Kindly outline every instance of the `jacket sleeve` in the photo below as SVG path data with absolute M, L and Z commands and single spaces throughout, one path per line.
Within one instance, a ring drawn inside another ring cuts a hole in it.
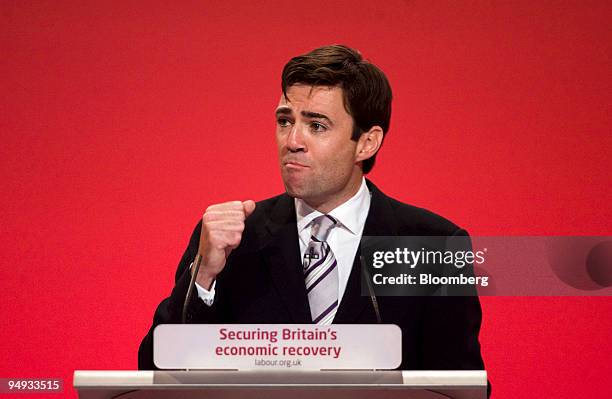
M 481 306 L 475 287 L 470 288 L 456 291 L 449 290 L 447 295 L 428 297 L 424 313 L 423 336 L 421 352 L 423 369 L 434 370 L 485 370 L 478 337 L 481 328 L 482 314 Z M 453 249 L 472 250 L 471 240 L 465 230 L 459 229 L 453 236 Z M 472 277 L 474 270 L 470 267 L 460 271 Z M 488 382 L 488 395 L 490 395 L 491 386 Z

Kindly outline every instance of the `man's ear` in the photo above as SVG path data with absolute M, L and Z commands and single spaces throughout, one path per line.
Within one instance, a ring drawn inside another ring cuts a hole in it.
M 383 129 L 379 126 L 374 126 L 367 131 L 361 134 L 358 141 L 356 149 L 355 161 L 359 162 L 370 158 L 376 154 L 382 144 L 383 138 Z

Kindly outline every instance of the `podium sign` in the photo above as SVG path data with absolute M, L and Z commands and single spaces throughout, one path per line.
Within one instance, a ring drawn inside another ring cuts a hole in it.
M 398 368 L 402 360 L 401 331 L 398 326 L 389 324 L 373 325 L 336 325 L 320 326 L 309 324 L 165 324 L 156 327 L 153 334 L 155 365 L 161 369 L 270 370 L 319 370 L 350 369 L 354 370 L 393 369 Z

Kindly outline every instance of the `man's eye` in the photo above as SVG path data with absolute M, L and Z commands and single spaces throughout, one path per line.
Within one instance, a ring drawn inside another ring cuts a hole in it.
M 324 125 L 318 122 L 312 122 L 311 125 L 311 129 L 316 132 L 323 132 L 327 130 L 327 127 Z
M 290 121 L 288 119 L 284 118 L 278 118 L 277 120 L 277 124 L 281 127 L 288 127 L 290 125 Z

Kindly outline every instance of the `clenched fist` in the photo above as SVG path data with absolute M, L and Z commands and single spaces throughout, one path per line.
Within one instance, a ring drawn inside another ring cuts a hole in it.
M 256 206 L 255 201 L 249 200 L 244 202 L 238 201 L 233 201 L 209 206 L 203 216 L 202 221 L 202 227 L 198 252 L 202 258 L 201 265 L 196 280 L 199 285 L 209 290 L 213 282 L 218 274 L 223 270 L 228 256 L 240 243 L 245 225 L 245 220 L 254 210 Z

